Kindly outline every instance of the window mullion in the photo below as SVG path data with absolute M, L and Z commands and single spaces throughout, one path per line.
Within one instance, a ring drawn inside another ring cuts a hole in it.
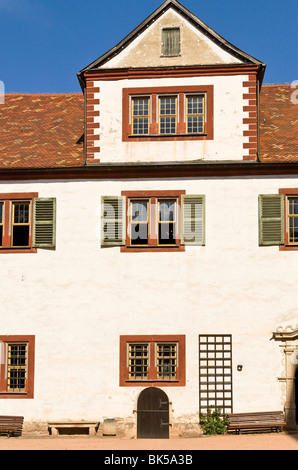
M 157 219 L 158 215 L 157 208 L 157 201 L 156 197 L 151 197 L 149 202 L 150 206 L 150 212 L 149 210 L 150 217 L 149 221 L 148 234 L 148 241 L 150 246 L 156 246 L 157 244 L 157 228 L 158 230 L 157 223 Z
M 157 372 L 155 356 L 155 342 L 150 342 L 149 345 L 149 360 L 148 379 L 151 380 L 156 380 L 157 376 Z

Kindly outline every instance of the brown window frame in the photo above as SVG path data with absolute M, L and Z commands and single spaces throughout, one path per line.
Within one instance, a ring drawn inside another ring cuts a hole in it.
M 126 197 L 126 245 L 121 247 L 121 252 L 146 252 L 150 251 L 161 252 L 166 252 L 185 251 L 185 246 L 181 244 L 181 233 L 180 218 L 179 216 L 181 208 L 181 196 L 186 193 L 185 190 L 171 190 L 167 191 L 122 191 L 121 195 Z M 131 227 L 130 220 L 130 202 L 134 200 L 137 201 L 149 201 L 148 228 L 148 244 L 136 245 L 131 244 L 130 231 Z M 176 233 L 175 244 L 159 244 L 158 241 L 159 214 L 158 207 L 158 202 L 162 200 L 175 200 L 177 204 L 176 211 L 175 231 Z
M 2 221 L 1 225 L 2 229 L 2 246 L 0 246 L 0 253 L 36 253 L 37 249 L 32 247 L 33 215 L 33 199 L 38 197 L 38 193 L 9 193 L 5 194 L 0 194 L 0 202 L 3 206 L 2 215 Z M 22 202 L 30 204 L 29 211 L 29 224 L 25 224 L 29 226 L 29 239 L 28 246 L 12 246 L 13 240 L 13 230 L 15 225 L 13 220 L 14 208 L 14 203 L 20 203 Z
M 122 138 L 123 142 L 159 141 L 209 140 L 214 140 L 214 89 L 213 85 L 207 85 L 205 86 L 190 86 L 168 87 L 157 87 L 123 88 L 123 95 Z M 131 100 L 144 97 L 150 99 L 150 111 L 149 134 L 133 134 L 132 123 Z M 187 116 L 186 104 L 188 96 L 204 96 L 204 132 L 194 133 L 187 132 L 187 124 L 186 120 Z M 176 124 L 176 132 L 171 134 L 160 134 L 159 111 L 159 104 L 160 98 L 165 98 L 168 97 L 177 97 Z
M 34 398 L 34 377 L 35 355 L 35 335 L 4 335 L 6 336 L 0 335 L 0 352 L 1 356 L 0 371 L 0 399 L 29 399 Z M 9 389 L 8 382 L 9 382 L 8 371 L 9 366 L 8 363 L 8 349 L 9 345 L 21 345 L 27 344 L 27 346 L 25 387 L 23 391 L 18 390 L 14 391 Z
M 185 335 L 122 335 L 120 338 L 120 386 L 138 386 L 142 385 L 146 386 L 185 386 L 186 382 L 185 355 Z M 128 348 L 130 344 L 147 344 L 149 352 L 148 365 L 148 378 L 136 379 L 130 377 L 128 359 Z M 177 355 L 176 378 L 164 378 L 158 377 L 157 355 L 156 350 L 158 344 L 177 344 Z
M 280 188 L 279 190 L 279 194 L 283 194 L 284 196 L 284 244 L 279 246 L 280 251 L 297 251 L 298 249 L 298 241 L 297 243 L 293 243 L 289 242 L 288 216 L 288 199 L 296 196 L 298 200 L 298 188 Z

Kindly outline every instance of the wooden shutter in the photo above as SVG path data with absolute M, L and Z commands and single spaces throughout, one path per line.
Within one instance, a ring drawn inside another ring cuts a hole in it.
M 281 194 L 274 194 L 272 195 L 259 195 L 259 245 L 263 246 L 266 245 L 280 245 L 284 243 L 284 196 Z
M 182 195 L 181 202 L 181 215 L 182 219 L 181 224 L 181 244 L 186 245 L 195 245 L 200 246 L 205 245 L 205 195 Z
M 125 245 L 125 204 L 126 200 L 125 197 L 109 196 L 103 196 L 101 201 L 102 215 L 101 245 L 106 246 L 114 246 Z
M 33 200 L 33 247 L 40 248 L 54 248 L 56 245 L 56 198 L 37 198 Z
M 166 28 L 162 30 L 162 55 L 167 56 L 176 56 L 180 54 L 180 29 L 178 28 Z

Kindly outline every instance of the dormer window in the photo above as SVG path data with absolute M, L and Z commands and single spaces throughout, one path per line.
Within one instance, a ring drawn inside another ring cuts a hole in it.
M 180 28 L 165 28 L 163 29 L 162 30 L 162 56 L 171 57 L 179 56 L 180 54 Z
M 167 140 L 213 140 L 213 85 L 190 85 L 192 86 L 166 87 L 127 88 L 123 89 L 123 141 Z

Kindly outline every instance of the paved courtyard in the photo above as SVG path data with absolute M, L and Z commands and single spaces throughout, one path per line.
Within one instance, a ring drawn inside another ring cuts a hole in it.
M 298 433 L 291 434 L 284 432 L 279 433 L 236 435 L 212 436 L 203 436 L 198 438 L 172 439 L 168 440 L 126 439 L 80 436 L 36 437 L 25 437 L 14 438 L 0 437 L 0 450 L 102 450 L 108 457 L 113 450 L 116 456 L 118 451 L 139 451 L 143 450 L 162 451 L 173 451 L 220 450 L 298 450 Z

